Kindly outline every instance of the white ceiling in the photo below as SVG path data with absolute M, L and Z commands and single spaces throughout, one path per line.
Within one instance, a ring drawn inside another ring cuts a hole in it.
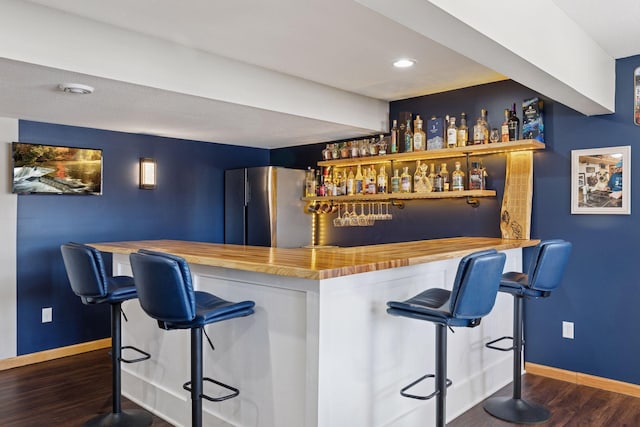
M 548 60 L 548 70 L 544 58 L 528 57 L 510 46 L 504 35 L 492 33 L 440 0 L 405 0 L 392 2 L 407 15 L 384 10 L 386 0 L 237 0 L 233 1 L 111 0 L 0 0 L 0 116 L 238 145 L 275 148 L 365 135 L 386 130 L 388 101 L 423 95 L 511 78 L 588 114 L 611 111 L 610 100 L 571 80 L 576 73 L 553 68 L 558 60 Z M 568 21 L 569 37 L 557 37 L 567 43 L 575 39 L 585 50 L 582 54 L 604 64 L 603 85 L 609 84 L 610 60 L 640 53 L 640 6 L 634 0 L 595 1 L 545 0 L 541 14 L 553 9 L 553 18 Z M 94 95 L 75 96 L 55 91 L 58 83 L 73 81 L 97 87 Z M 393 69 L 390 62 L 403 55 L 417 60 L 417 66 L 408 70 Z M 518 1 L 496 0 L 494 6 L 519 11 Z M 483 60 L 485 49 L 501 61 Z M 453 35 L 439 29 L 439 23 L 447 24 Z M 571 53 L 571 43 L 561 48 Z M 465 0 L 471 9 L 475 0 Z M 509 35 L 517 41 L 519 34 Z

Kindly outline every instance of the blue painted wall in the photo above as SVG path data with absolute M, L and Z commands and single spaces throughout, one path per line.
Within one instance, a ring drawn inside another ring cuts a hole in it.
M 110 335 L 108 307 L 83 305 L 70 289 L 58 246 L 67 241 L 90 242 L 147 239 L 177 239 L 212 242 L 223 242 L 224 169 L 266 165 L 269 161 L 269 151 L 257 149 L 56 125 L 25 121 L 20 121 L 19 141 L 103 149 L 103 196 L 18 195 L 17 247 L 18 319 L 18 355 L 26 354 L 106 337 Z M 156 190 L 138 190 L 138 161 L 140 157 L 154 157 L 158 164 L 158 186 Z M 54 322 L 41 324 L 41 307 L 53 307 Z

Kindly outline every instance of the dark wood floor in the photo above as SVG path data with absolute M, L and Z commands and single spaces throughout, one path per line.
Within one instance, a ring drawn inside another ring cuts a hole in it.
M 0 427 L 39 427 L 78 426 L 97 415 L 111 411 L 111 396 L 110 359 L 105 349 L 84 354 L 0 372 Z M 592 427 L 640 427 L 640 399 L 528 374 L 523 377 L 523 396 L 545 405 L 553 412 L 552 419 L 543 426 Z M 447 427 L 499 427 L 516 425 L 498 420 L 486 414 L 481 405 L 478 405 L 450 423 Z M 154 416 L 154 427 L 168 427 L 172 425 Z M 511 387 L 507 386 L 495 394 L 507 396 L 511 394 Z M 123 408 L 136 408 L 135 404 L 123 398 Z M 433 425 L 429 419 L 424 426 Z M 282 427 L 301 427 L 297 426 L 277 426 Z

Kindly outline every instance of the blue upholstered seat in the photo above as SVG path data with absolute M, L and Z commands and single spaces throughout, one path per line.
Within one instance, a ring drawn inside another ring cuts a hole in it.
M 473 327 L 478 325 L 482 317 L 489 313 L 493 307 L 506 257 L 503 253 L 499 253 L 494 250 L 475 252 L 463 258 L 459 264 L 452 291 L 439 288 L 429 289 L 403 302 L 389 301 L 387 310 L 389 314 L 419 319 L 455 327 Z
M 138 291 L 138 298 L 143 309 L 148 315 L 157 320 L 163 329 L 190 329 L 233 318 L 253 314 L 254 301 L 230 302 L 209 293 L 198 291 L 194 291 L 189 267 L 183 258 L 160 252 L 145 250 L 130 254 L 131 264 Z
M 65 266 L 72 290 L 86 304 L 117 303 L 138 297 L 132 276 L 125 276 L 110 277 L 106 273 L 101 253 L 93 247 L 77 243 L 67 243 L 60 246 Z
M 572 247 L 571 243 L 561 240 L 555 239 L 553 240 L 546 240 L 537 245 L 534 249 L 528 269 L 526 274 L 519 272 L 507 272 L 502 275 L 499 291 L 529 298 L 536 298 L 547 297 L 554 290 L 558 288 L 561 282 L 565 268 L 568 262 Z

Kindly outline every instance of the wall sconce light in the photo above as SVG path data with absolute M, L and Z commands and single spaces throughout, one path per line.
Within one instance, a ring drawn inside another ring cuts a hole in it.
M 156 189 L 156 167 L 157 167 L 155 159 L 151 158 L 140 158 L 140 174 L 139 187 L 142 189 Z

